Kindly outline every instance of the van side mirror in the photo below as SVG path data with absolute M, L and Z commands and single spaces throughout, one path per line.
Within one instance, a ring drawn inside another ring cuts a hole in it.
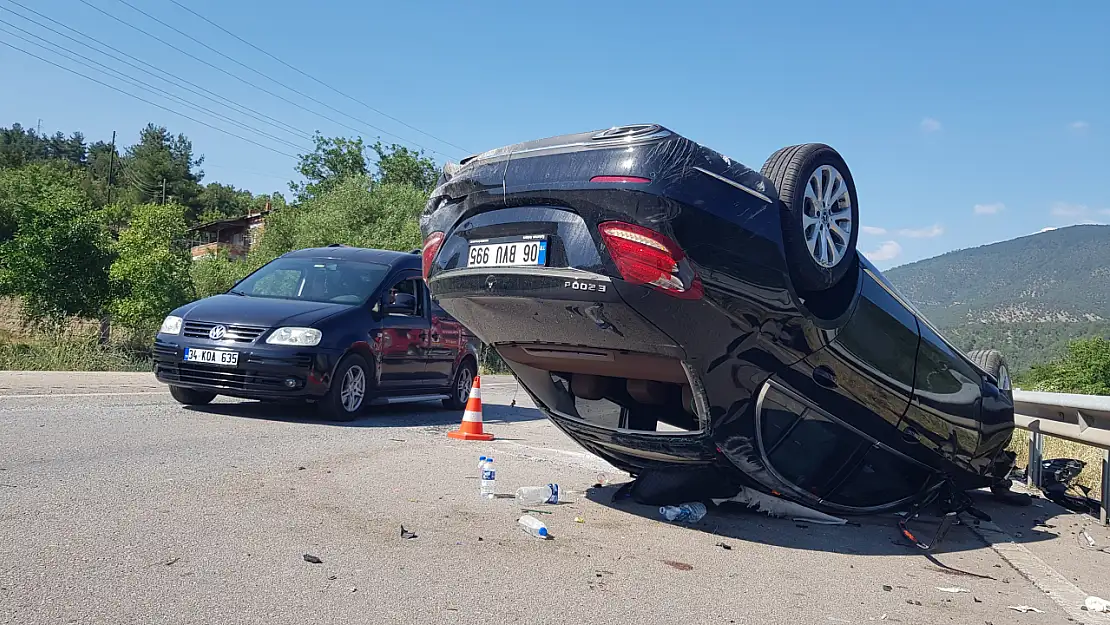
M 383 310 L 388 314 L 396 313 L 405 314 L 413 314 L 416 309 L 416 298 L 410 294 L 402 293 L 396 293 L 394 296 L 394 301 L 391 303 L 383 300 Z

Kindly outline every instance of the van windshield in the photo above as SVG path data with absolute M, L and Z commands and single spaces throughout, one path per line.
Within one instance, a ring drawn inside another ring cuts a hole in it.
M 279 258 L 264 266 L 235 286 L 229 293 L 242 296 L 359 305 L 367 301 L 390 270 L 387 265 L 341 259 Z

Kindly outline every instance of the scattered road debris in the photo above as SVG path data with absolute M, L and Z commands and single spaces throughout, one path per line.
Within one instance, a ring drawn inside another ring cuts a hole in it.
M 1110 601 L 1105 600 L 1095 596 L 1088 596 L 1085 601 L 1083 607 L 1088 611 L 1105 613 L 1110 611 Z
M 585 520 L 581 517 L 575 517 L 574 521 L 577 523 L 585 523 Z
M 936 587 L 936 589 L 943 592 L 954 593 L 970 593 L 971 591 L 967 589 L 960 587 Z
M 298 466 L 297 469 L 298 471 L 305 470 L 306 470 L 306 467 L 302 466 Z
M 921 606 L 922 604 L 919 600 L 905 599 L 906 603 L 912 605 Z
M 1022 605 L 1018 606 L 1008 606 L 1009 609 L 1024 613 L 1032 612 L 1037 613 L 1043 613 L 1043 611 L 1034 607 Z
M 694 567 L 692 565 L 675 561 L 665 560 L 662 562 L 666 565 L 676 569 L 684 571 L 688 571 L 693 570 Z
M 316 564 L 320 564 L 323 562 L 322 559 L 310 554 L 304 554 L 303 557 L 304 561 L 309 563 Z
M 718 506 L 726 502 L 733 502 L 745 505 L 749 508 L 764 512 L 770 516 L 791 518 L 797 522 L 804 522 L 833 525 L 846 525 L 847 520 L 825 514 L 807 507 L 748 488 L 742 486 L 740 491 L 731 498 L 719 499 L 712 499 L 713 503 Z
M 546 540 L 550 538 L 546 525 L 538 519 L 529 515 L 525 515 L 518 518 L 518 523 L 524 531 L 535 537 Z
M 1085 529 L 1081 531 L 1081 535 L 1085 538 L 1087 543 L 1088 543 L 1089 547 L 1096 547 L 1096 542 L 1088 533 Z
M 171 566 L 180 560 L 180 558 L 176 556 L 175 556 L 163 563 L 166 566 Z
M 417 538 L 417 534 L 414 533 L 407 530 L 401 524 L 400 529 L 401 538 L 406 539 L 413 539 Z
M 549 515 L 553 513 L 551 511 L 547 511 L 527 508 L 522 508 L 523 513 L 524 512 L 542 514 L 547 514 Z
M 726 550 L 731 550 L 732 548 L 731 546 L 723 542 L 718 542 L 715 546 L 719 547 Z
M 690 502 L 681 504 L 677 506 L 663 506 L 659 508 L 659 514 L 669 521 L 676 522 L 696 523 L 705 516 L 707 511 L 705 505 L 699 502 Z
M 335 575 L 329 575 L 327 579 L 330 581 L 333 581 L 337 579 L 337 576 Z
M 882 588 L 883 591 L 890 592 L 893 590 L 893 587 L 889 585 L 883 585 Z

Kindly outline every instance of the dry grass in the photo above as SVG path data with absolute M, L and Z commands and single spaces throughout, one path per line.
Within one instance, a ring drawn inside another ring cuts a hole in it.
M 1087 464 L 1074 483 L 1093 489 L 1088 496 L 1098 499 L 1101 495 L 1101 463 L 1103 456 L 1102 450 L 1098 448 L 1048 436 L 1045 436 L 1042 456 L 1045 460 L 1057 458 L 1073 458 L 1083 461 Z M 1016 466 L 1028 466 L 1028 432 L 1019 429 L 1015 431 L 1013 440 L 1009 448 L 1017 453 Z

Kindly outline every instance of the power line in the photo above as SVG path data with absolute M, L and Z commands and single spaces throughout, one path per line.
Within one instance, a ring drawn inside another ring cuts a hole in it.
M 361 130 L 298 103 L 192 54 L 171 43 L 92 4 L 87 0 L 78 0 L 83 4 L 120 23 L 158 41 L 163 44 L 191 58 L 252 87 L 299 108 L 357 133 Z M 428 149 L 416 143 L 372 125 L 361 120 L 357 120 L 369 127 L 422 149 Z M 186 34 L 180 33 L 202 46 L 209 47 Z M 152 19 L 178 32 L 182 32 L 152 17 Z M 139 9 L 134 9 L 145 15 L 150 16 Z M 440 154 L 437 150 L 428 150 L 435 153 Z M 328 109 L 337 110 L 324 104 Z M 218 54 L 225 55 L 213 49 Z M 292 91 L 296 90 L 286 87 Z M 314 101 L 319 102 L 309 96 Z
M 194 118 L 180 112 L 148 100 L 70 68 L 64 66 L 0 40 L 0 44 L 27 55 L 53 66 L 71 73 L 158 108 L 174 114 L 217 131 L 239 139 L 275 153 L 292 158 L 299 158 L 295 155 L 286 153 L 223 129 Z
M 40 27 L 94 51 L 203 98 L 216 102 L 238 113 L 302 138 L 313 139 L 311 135 L 290 125 L 261 113 L 256 113 L 249 108 L 192 82 L 170 73 L 101 41 L 42 14 L 14 0 L 6 1 L 97 44 L 153 69 L 153 72 L 89 45 L 37 21 L 4 7 L 0 8 Z M 201 93 L 181 83 L 195 87 L 205 93 Z
M 168 0 L 177 6 L 244 44 L 274 60 L 286 67 L 304 76 L 342 96 L 408 128 L 468 154 L 473 152 L 460 146 L 422 130 L 384 112 L 344 92 L 290 64 L 271 53 L 248 41 L 231 31 L 194 10 L 175 0 Z
M 205 107 L 194 104 L 175 95 L 156 90 L 147 85 L 135 80 L 123 73 L 53 42 L 49 41 L 4 20 L 0 18 L 0 24 L 4 24 L 34 37 L 68 53 L 70 56 L 63 55 L 52 49 L 37 42 L 2 28 L 0 30 L 25 42 L 68 59 L 80 65 L 98 72 L 112 76 L 144 91 L 160 96 L 173 99 L 178 103 L 198 112 L 205 113 L 259 135 L 267 137 L 295 149 L 311 151 L 303 146 L 292 143 L 280 137 L 271 134 L 223 115 Z M 99 69 L 92 64 L 94 64 L 105 69 Z M 88 64 L 80 59 L 89 60 Z

